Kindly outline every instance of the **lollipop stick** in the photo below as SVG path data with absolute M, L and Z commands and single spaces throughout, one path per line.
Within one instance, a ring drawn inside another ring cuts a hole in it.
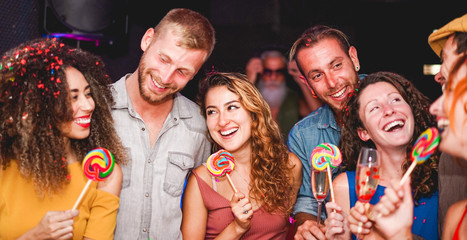
M 74 205 L 72 209 L 72 210 L 76 210 L 79 204 L 83 197 L 90 185 L 92 181 L 92 180 L 89 179 L 86 184 L 77 200 Z
M 226 174 L 228 180 L 235 193 L 237 193 L 238 192 L 233 183 L 229 175 L 230 174 Z
M 417 164 L 417 162 L 418 161 L 414 160 L 407 171 L 402 178 L 400 182 L 401 187 L 402 186 L 408 178 L 409 177 L 411 173 L 414 169 Z
M 327 173 L 329 180 L 330 189 L 331 195 L 331 201 L 334 202 L 334 194 L 332 180 L 331 169 L 328 163 L 327 165 Z

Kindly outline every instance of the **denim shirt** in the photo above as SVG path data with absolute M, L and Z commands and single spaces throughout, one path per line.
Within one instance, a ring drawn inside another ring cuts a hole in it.
M 337 145 L 340 138 L 340 128 L 335 120 L 333 112 L 327 104 L 325 104 L 298 122 L 291 130 L 288 137 L 288 147 L 290 151 L 296 154 L 302 163 L 302 169 L 303 173 L 302 184 L 299 191 L 294 209 L 293 214 L 300 212 L 308 213 L 317 216 L 318 204 L 317 200 L 313 196 L 311 185 L 311 153 L 316 146 L 322 143 L 329 143 Z M 339 172 L 340 169 L 336 168 L 332 169 L 333 175 L 333 179 Z M 326 216 L 326 212 L 323 204 L 321 212 L 324 219 Z M 329 196 L 325 199 L 329 201 Z
M 207 128 L 204 118 L 201 114 L 199 106 L 178 93 L 174 97 L 173 108 L 166 119 L 154 145 L 150 146 L 148 130 L 140 115 L 134 110 L 126 90 L 125 82 L 126 76 L 110 86 L 115 102 L 112 108 L 112 112 L 117 132 L 120 137 L 130 159 L 127 165 L 122 166 L 123 174 L 123 181 L 120 196 L 120 206 L 118 212 L 115 239 L 182 239 L 180 228 L 182 216 L 180 204 L 185 179 L 190 171 L 205 162 L 210 153 L 211 145 L 207 136 Z

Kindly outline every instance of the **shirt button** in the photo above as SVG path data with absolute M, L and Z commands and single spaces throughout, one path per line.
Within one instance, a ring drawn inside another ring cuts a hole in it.
M 174 121 L 177 121 L 177 118 L 174 118 Z
M 143 232 L 147 232 L 147 229 L 145 228 L 143 228 Z
M 149 193 L 146 193 L 145 196 L 148 197 L 149 197 Z
M 143 131 L 145 131 L 145 128 L 140 129 Z

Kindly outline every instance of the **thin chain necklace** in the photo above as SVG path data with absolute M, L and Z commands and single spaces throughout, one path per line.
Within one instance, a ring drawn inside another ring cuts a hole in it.
M 236 171 L 237 174 L 238 172 L 238 174 L 243 181 L 250 187 L 248 188 L 251 188 L 251 184 L 249 183 L 250 182 L 245 179 L 247 178 L 244 178 L 242 174 L 241 175 L 240 171 Z

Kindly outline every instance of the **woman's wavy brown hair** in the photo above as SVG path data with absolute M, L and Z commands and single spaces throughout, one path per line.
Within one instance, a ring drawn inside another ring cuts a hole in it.
M 126 159 L 121 142 L 114 129 L 110 108 L 113 101 L 110 90 L 107 85 L 111 83 L 109 77 L 105 72 L 105 66 L 100 58 L 83 50 L 72 48 L 55 39 L 39 38 L 22 44 L 6 52 L 0 61 L 0 164 L 5 170 L 11 161 L 17 160 L 19 170 L 23 177 L 33 180 L 38 195 L 56 193 L 68 183 L 67 154 L 65 147 L 65 138 L 59 129 L 62 124 L 73 120 L 70 94 L 65 72 L 67 67 L 74 67 L 82 73 L 89 84 L 95 105 L 92 117 L 89 137 L 81 140 L 70 139 L 72 153 L 76 155 L 76 159 L 83 159 L 87 152 L 98 147 L 107 148 L 113 153 L 116 163 L 124 164 Z
M 356 129 L 364 127 L 359 115 L 359 111 L 360 105 L 359 101 L 360 93 L 367 87 L 372 84 L 380 82 L 386 82 L 394 86 L 411 108 L 414 118 L 415 123 L 413 137 L 407 145 L 407 155 L 406 160 L 401 167 L 404 173 L 412 163 L 410 158 L 413 145 L 421 133 L 428 128 L 436 125 L 434 116 L 429 113 L 430 102 L 428 98 L 421 93 L 412 83 L 402 76 L 391 72 L 376 72 L 365 77 L 358 85 L 354 95 L 350 99 L 348 104 L 343 110 L 343 119 L 344 125 L 341 132 L 341 138 L 339 144 L 344 160 L 342 165 L 346 171 L 355 171 L 359 153 L 361 147 L 370 147 L 375 148 L 374 143 L 370 140 L 366 141 L 360 140 Z M 422 164 L 418 165 L 411 174 L 411 185 L 414 192 L 414 199 L 418 200 L 422 196 L 427 197 L 431 195 L 437 190 L 438 163 L 440 151 L 436 150 L 436 152 L 426 161 Z
M 294 206 L 291 204 L 292 186 L 290 182 L 292 172 L 289 163 L 287 146 L 283 143 L 283 139 L 277 123 L 273 120 L 269 106 L 265 101 L 260 93 L 252 83 L 248 81 L 245 75 L 238 73 L 212 73 L 200 82 L 197 100 L 201 107 L 202 114 L 206 117 L 206 111 L 205 98 L 207 93 L 211 88 L 219 86 L 224 86 L 233 93 L 239 96 L 239 100 L 242 105 L 250 114 L 252 120 L 251 131 L 251 145 L 252 149 L 251 158 L 251 176 L 252 181 L 250 195 L 254 199 L 259 201 L 268 212 L 274 212 L 278 211 L 288 215 Z M 217 143 L 213 142 L 215 151 L 221 148 Z

